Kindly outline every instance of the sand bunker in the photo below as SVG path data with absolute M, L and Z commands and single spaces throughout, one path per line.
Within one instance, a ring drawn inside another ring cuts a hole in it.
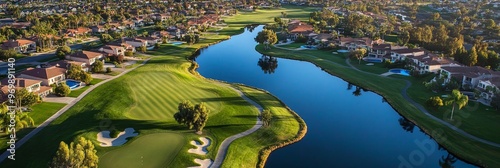
M 200 166 L 187 167 L 190 168 L 206 168 L 210 167 L 213 162 L 212 160 L 208 159 L 200 160 L 202 159 L 194 159 L 194 162 L 198 164 L 200 164 Z
M 127 142 L 127 138 L 136 136 L 138 135 L 133 128 L 126 128 L 125 131 L 119 133 L 117 137 L 115 138 L 111 138 L 110 135 L 110 131 L 102 131 L 97 134 L 97 139 L 100 143 L 101 142 L 100 146 L 105 147 L 114 146 L 118 146 L 122 145 Z
M 210 144 L 210 140 L 208 138 L 204 137 L 199 137 L 200 141 L 202 141 L 202 144 L 200 144 L 196 141 L 191 141 L 190 143 L 195 146 L 197 147 L 195 148 L 189 149 L 188 151 L 189 153 L 193 153 L 201 155 L 206 155 L 208 152 L 207 148 Z

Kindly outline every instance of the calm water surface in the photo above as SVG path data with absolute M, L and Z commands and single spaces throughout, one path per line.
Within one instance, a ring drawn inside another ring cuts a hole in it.
M 240 83 L 265 89 L 278 97 L 301 116 L 308 126 L 308 132 L 304 139 L 299 142 L 272 152 L 265 167 L 440 167 L 445 164 L 450 164 L 456 167 L 475 167 L 456 158 L 443 149 L 432 139 L 418 128 L 403 118 L 388 104 L 384 102 L 382 97 L 372 92 L 361 89 L 323 71 L 311 63 L 285 59 L 276 59 L 277 63 L 272 61 L 259 61 L 263 56 L 254 50 L 256 43 L 253 39 L 262 28 L 260 25 L 251 32 L 247 30 L 242 34 L 234 36 L 229 40 L 220 43 L 203 50 L 196 60 L 200 64 L 199 72 L 205 77 L 232 82 Z

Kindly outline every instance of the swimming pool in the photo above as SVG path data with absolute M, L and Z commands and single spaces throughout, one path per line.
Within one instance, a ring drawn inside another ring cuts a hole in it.
M 305 45 L 301 45 L 303 46 L 300 46 L 300 48 L 312 49 L 316 49 L 316 46 Z
M 80 82 L 72 80 L 66 80 L 66 82 L 65 82 L 68 87 L 72 90 L 80 86 Z
M 369 62 L 375 63 L 379 63 L 383 62 L 383 60 L 378 58 L 363 58 L 364 61 Z
M 183 42 L 177 41 L 173 42 L 169 42 L 173 45 L 179 45 L 183 44 Z
M 391 69 L 388 71 L 396 74 L 399 74 L 405 76 L 410 76 L 410 71 L 405 69 Z

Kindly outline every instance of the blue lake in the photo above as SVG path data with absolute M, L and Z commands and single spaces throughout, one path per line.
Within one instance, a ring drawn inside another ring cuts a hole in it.
M 264 89 L 275 95 L 301 116 L 305 121 L 308 127 L 308 132 L 304 139 L 299 142 L 272 152 L 265 167 L 409 167 L 440 167 L 445 161 L 456 167 L 476 167 L 455 158 L 444 149 L 440 148 L 436 142 L 418 128 L 398 114 L 390 105 L 384 102 L 382 97 L 374 93 L 352 85 L 341 79 L 325 72 L 311 63 L 300 61 L 276 58 L 277 64 L 273 61 L 275 69 L 263 71 L 258 60 L 263 56 L 255 51 L 256 42 L 252 39 L 263 29 L 259 26 L 251 32 L 247 30 L 242 34 L 234 36 L 230 39 L 202 50 L 196 60 L 201 67 L 197 70 L 205 77 L 231 82 L 244 84 Z

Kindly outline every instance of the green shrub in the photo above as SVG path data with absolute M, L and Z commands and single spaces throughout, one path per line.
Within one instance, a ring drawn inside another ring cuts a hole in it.
M 111 68 L 109 67 L 106 68 L 106 73 L 108 73 L 112 72 Z
M 62 97 L 66 97 L 71 91 L 69 87 L 70 86 L 68 86 L 64 83 L 60 83 L 55 89 L 54 91 L 56 95 Z
M 126 56 L 133 56 L 133 52 L 131 51 L 125 51 L 124 54 Z
M 443 100 L 438 96 L 433 96 L 435 97 L 431 97 L 426 101 L 426 105 L 429 107 L 434 108 L 438 108 L 444 105 L 443 102 Z

